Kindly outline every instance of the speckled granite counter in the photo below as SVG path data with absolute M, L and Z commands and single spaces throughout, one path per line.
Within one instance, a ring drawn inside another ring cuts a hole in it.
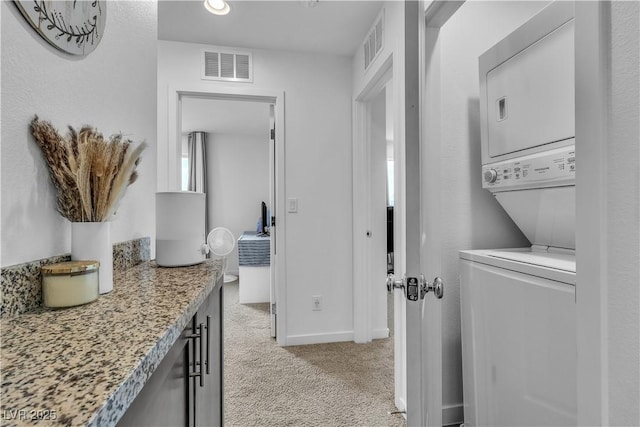
M 115 425 L 142 388 L 199 307 L 213 289 L 221 274 L 219 261 L 208 261 L 200 265 L 178 268 L 162 268 L 149 261 L 117 274 L 114 278 L 114 291 L 87 305 L 55 311 L 43 309 L 0 321 L 1 351 L 1 381 L 0 424 L 4 426 L 22 425 L 109 426 Z M 31 420 L 35 415 L 46 419 Z

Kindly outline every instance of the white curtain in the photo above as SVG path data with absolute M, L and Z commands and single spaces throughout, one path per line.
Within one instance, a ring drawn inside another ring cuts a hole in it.
M 188 191 L 200 192 L 205 194 L 205 239 L 209 231 L 207 185 L 207 167 L 206 156 L 207 132 L 195 131 L 188 134 L 188 152 L 189 170 Z

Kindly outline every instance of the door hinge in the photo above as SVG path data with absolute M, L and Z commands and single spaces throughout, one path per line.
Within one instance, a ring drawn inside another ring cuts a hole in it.
M 277 314 L 276 309 L 276 303 L 272 303 L 271 307 L 271 311 L 273 315 L 276 315 Z
M 274 128 L 270 130 L 270 136 L 271 140 L 275 140 L 275 128 Z
M 273 216 L 271 218 L 271 227 L 275 227 L 276 225 L 276 218 L 277 217 Z

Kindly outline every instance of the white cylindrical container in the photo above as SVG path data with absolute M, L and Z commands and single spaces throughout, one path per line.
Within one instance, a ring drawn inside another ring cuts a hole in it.
M 202 262 L 206 259 L 202 248 L 205 241 L 205 194 L 194 192 L 158 192 L 156 196 L 156 263 L 160 266 L 170 267 L 194 265 Z
M 71 254 L 72 260 L 85 260 L 89 259 L 99 261 L 100 265 L 99 280 L 100 294 L 105 294 L 113 290 L 113 249 L 111 241 L 110 228 L 110 221 L 103 222 L 72 222 L 72 231 Z
M 99 262 L 95 261 L 73 261 L 46 265 L 41 268 L 42 276 L 42 283 L 43 303 L 45 307 L 53 308 L 70 307 L 88 303 L 97 299 L 99 295 Z

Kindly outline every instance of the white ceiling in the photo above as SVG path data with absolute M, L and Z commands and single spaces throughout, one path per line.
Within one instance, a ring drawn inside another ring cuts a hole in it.
M 382 7 L 382 2 L 378 1 L 321 0 L 316 2 L 304 0 L 275 1 L 271 0 L 229 0 L 231 11 L 227 16 L 216 16 L 205 11 L 202 0 L 185 0 L 177 1 L 159 0 L 158 5 L 158 39 L 165 40 L 209 44 L 218 46 L 334 54 L 346 56 L 352 56 L 364 40 L 366 34 Z
M 193 131 L 201 131 L 212 133 L 239 134 L 261 136 L 268 139 L 269 125 L 269 103 L 209 99 L 205 98 L 187 98 L 182 99 L 182 128 L 183 134 Z

